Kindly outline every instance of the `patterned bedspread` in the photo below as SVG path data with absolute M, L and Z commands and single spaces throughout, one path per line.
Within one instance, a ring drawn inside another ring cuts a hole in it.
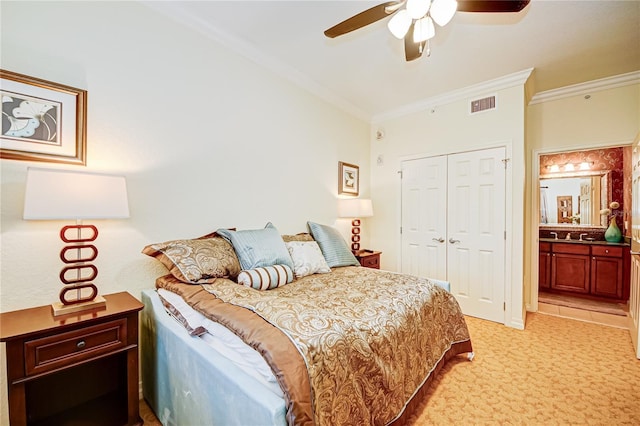
M 286 286 L 267 291 L 259 291 L 222 279 L 212 284 L 197 286 L 182 284 L 168 276 L 158 279 L 158 286 L 181 294 L 190 305 L 208 317 L 224 324 L 265 357 L 282 387 L 288 404 L 287 418 L 290 424 L 340 425 L 374 425 L 390 423 L 401 415 L 412 397 L 428 379 L 435 367 L 447 357 L 472 350 L 468 329 L 454 296 L 428 280 L 407 275 L 359 267 L 335 268 L 330 274 L 316 274 L 299 279 Z

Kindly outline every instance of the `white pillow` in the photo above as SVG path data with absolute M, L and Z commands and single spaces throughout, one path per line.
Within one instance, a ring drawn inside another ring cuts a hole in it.
M 315 241 L 306 242 L 300 241 L 294 241 L 285 243 L 293 261 L 294 265 L 294 272 L 297 278 L 316 273 L 327 273 L 331 271 L 318 245 Z

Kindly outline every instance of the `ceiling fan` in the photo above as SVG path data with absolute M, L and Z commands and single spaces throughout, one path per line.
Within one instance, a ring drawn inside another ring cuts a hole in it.
M 407 61 L 412 61 L 422 56 L 426 45 L 428 57 L 430 53 L 429 41 L 435 34 L 434 22 L 440 26 L 446 25 L 452 18 L 456 11 L 465 12 L 486 12 L 490 13 L 519 12 L 529 4 L 530 0 L 457 0 L 399 0 L 382 3 L 355 15 L 326 30 L 324 34 L 331 39 L 348 33 L 393 15 L 387 26 L 392 34 L 399 39 L 404 39 L 405 57 Z

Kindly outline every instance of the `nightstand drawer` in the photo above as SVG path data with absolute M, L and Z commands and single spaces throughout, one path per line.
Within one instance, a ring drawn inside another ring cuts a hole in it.
M 361 262 L 361 265 L 365 267 L 379 269 L 380 265 L 379 264 L 380 259 L 379 256 L 368 256 L 364 258 L 363 258 Z
M 123 348 L 127 345 L 127 318 L 120 319 L 100 324 L 25 342 L 25 375 L 33 375 L 72 364 Z

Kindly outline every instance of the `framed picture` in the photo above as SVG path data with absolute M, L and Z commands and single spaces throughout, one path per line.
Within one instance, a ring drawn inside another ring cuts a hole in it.
M 358 197 L 359 191 L 359 168 L 358 166 L 342 162 L 339 162 L 338 187 L 338 194 L 350 194 Z
M 2 130 L 0 136 L 0 158 L 5 159 L 62 163 L 86 165 L 86 123 L 87 91 L 0 69 L 0 92 L 2 99 Z

